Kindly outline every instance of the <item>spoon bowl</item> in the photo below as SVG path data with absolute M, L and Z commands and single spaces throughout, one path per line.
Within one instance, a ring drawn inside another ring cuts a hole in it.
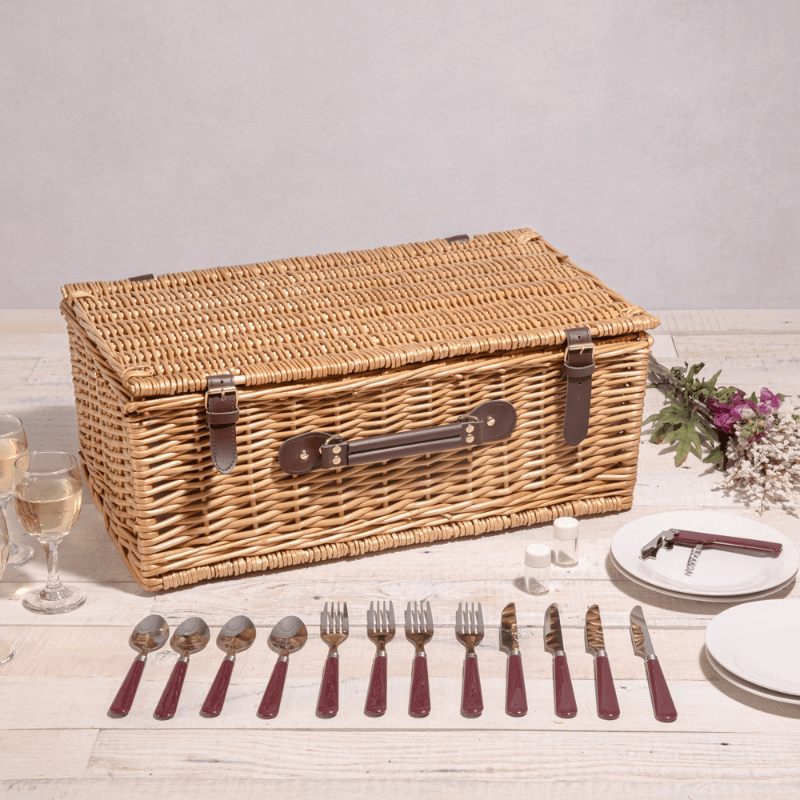
M 165 619 L 159 615 L 153 614 L 140 621 L 131 634 L 129 642 L 131 647 L 138 653 L 109 710 L 108 715 L 114 718 L 124 717 L 129 713 L 141 678 L 148 653 L 162 647 L 167 640 L 169 633 L 169 627 Z
M 288 668 L 288 658 L 290 654 L 301 649 L 307 641 L 308 633 L 305 624 L 297 616 L 289 616 L 282 619 L 273 627 L 268 640 L 269 648 L 280 655 L 277 661 L 258 710 L 258 716 L 267 719 L 271 719 L 277 716 L 280 708 L 283 689 Z
M 206 623 L 200 617 L 191 617 L 181 623 L 175 631 L 170 642 L 172 649 L 179 653 L 179 658 L 174 667 L 154 714 L 155 718 L 159 720 L 169 720 L 175 715 L 187 669 L 190 655 L 204 649 L 210 640 L 210 631 Z
M 226 653 L 218 672 L 201 710 L 201 715 L 207 717 L 215 717 L 220 714 L 224 703 L 233 669 L 236 653 L 248 649 L 254 641 L 256 636 L 256 627 L 248 617 L 241 615 L 233 618 L 224 625 L 217 636 L 217 646 Z

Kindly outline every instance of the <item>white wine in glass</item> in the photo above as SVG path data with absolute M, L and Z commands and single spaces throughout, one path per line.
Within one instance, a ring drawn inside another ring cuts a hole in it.
M 5 569 L 9 550 L 9 538 L 4 515 L 0 509 L 0 579 Z M 15 653 L 15 648 L 12 644 L 4 640 L 0 639 L 0 666 L 11 660 Z
M 81 606 L 87 598 L 82 590 L 64 586 L 59 577 L 57 567 L 57 549 L 60 542 L 70 531 L 77 520 L 81 510 L 82 494 L 80 471 L 77 461 L 71 454 L 57 451 L 27 453 L 15 460 L 13 490 L 15 510 L 24 528 L 42 542 L 47 557 L 48 577 L 44 589 L 31 591 L 23 597 L 22 603 L 28 610 L 45 614 L 65 613 Z
M 25 433 L 22 423 L 17 417 L 10 415 L 0 415 L 0 511 L 5 512 L 7 504 L 11 497 L 13 481 L 13 466 L 17 457 L 27 452 L 27 442 Z M 29 561 L 33 554 L 33 549 L 27 544 L 20 545 L 11 540 L 6 568 L 13 568 L 21 566 Z

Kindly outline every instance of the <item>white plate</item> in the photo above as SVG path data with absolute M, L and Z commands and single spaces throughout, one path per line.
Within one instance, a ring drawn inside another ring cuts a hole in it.
M 800 560 L 797 548 L 784 534 L 762 523 L 734 515 L 710 511 L 678 511 L 651 515 L 628 523 L 616 533 L 611 542 L 611 553 L 620 567 L 632 576 L 650 586 L 696 596 L 728 596 L 751 595 L 773 589 L 787 583 L 797 572 Z M 778 557 L 742 553 L 713 548 L 703 549 L 692 576 L 685 575 L 687 562 L 692 549 L 682 546 L 661 549 L 655 558 L 641 559 L 641 549 L 659 534 L 670 528 L 674 528 L 778 542 L 784 546 Z
M 664 595 L 680 599 L 709 603 L 740 603 L 753 601 L 766 598 L 785 588 L 794 582 L 795 576 L 791 577 L 784 583 L 764 591 L 745 595 L 697 595 L 665 589 L 647 582 L 631 574 L 618 563 L 612 553 L 611 561 L 623 576 L 643 587 Z
M 745 603 L 723 611 L 708 624 L 705 639 L 708 652 L 723 667 L 744 680 L 770 690 L 800 696 L 800 599 L 781 599 Z
M 755 695 L 775 701 L 797 705 L 800 705 L 800 696 L 786 693 L 772 691 L 752 683 L 743 679 L 726 669 L 713 658 L 706 647 L 705 653 L 707 660 L 712 667 L 722 678 L 741 689 Z

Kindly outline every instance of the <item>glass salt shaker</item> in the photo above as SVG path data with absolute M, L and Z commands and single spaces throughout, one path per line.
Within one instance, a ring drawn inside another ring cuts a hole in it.
M 550 581 L 551 550 L 547 545 L 540 543 L 535 543 L 527 546 L 525 552 L 525 589 L 528 593 L 536 595 L 545 594 L 549 591 Z
M 578 520 L 572 517 L 559 517 L 554 521 L 553 530 L 554 547 L 553 552 L 553 562 L 559 567 L 572 567 L 577 565 L 579 556 L 578 525 Z

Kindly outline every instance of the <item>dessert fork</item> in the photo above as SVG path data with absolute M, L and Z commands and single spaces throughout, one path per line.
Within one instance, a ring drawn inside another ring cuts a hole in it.
M 430 713 L 431 707 L 426 653 L 423 646 L 431 640 L 434 631 L 430 603 L 413 603 L 409 602 L 405 614 L 405 630 L 406 638 L 415 645 L 415 650 L 412 669 L 412 679 L 409 706 L 409 714 L 418 717 L 425 717 Z
M 470 716 L 476 716 L 482 713 L 483 709 L 482 693 L 478 666 L 477 655 L 474 648 L 482 639 L 484 635 L 484 626 L 481 603 L 477 603 L 477 613 L 473 602 L 471 609 L 469 603 L 465 603 L 463 613 L 461 603 L 459 603 L 456 616 L 456 637 L 467 649 L 464 666 L 461 710 L 463 715 Z
M 392 601 L 388 605 L 388 610 L 384 600 L 382 605 L 371 602 L 368 612 L 367 636 L 376 646 L 376 654 L 374 658 L 365 707 L 365 713 L 371 716 L 382 716 L 387 710 L 387 657 L 385 646 L 395 635 L 395 620 Z
M 320 635 L 322 639 L 329 647 L 329 651 L 326 661 L 317 707 L 317 715 L 321 717 L 333 717 L 338 713 L 339 705 L 338 652 L 337 647 L 348 637 L 349 627 L 347 605 L 345 601 L 343 611 L 337 602 L 335 609 L 332 602 L 329 614 L 327 601 L 321 613 L 320 624 Z

